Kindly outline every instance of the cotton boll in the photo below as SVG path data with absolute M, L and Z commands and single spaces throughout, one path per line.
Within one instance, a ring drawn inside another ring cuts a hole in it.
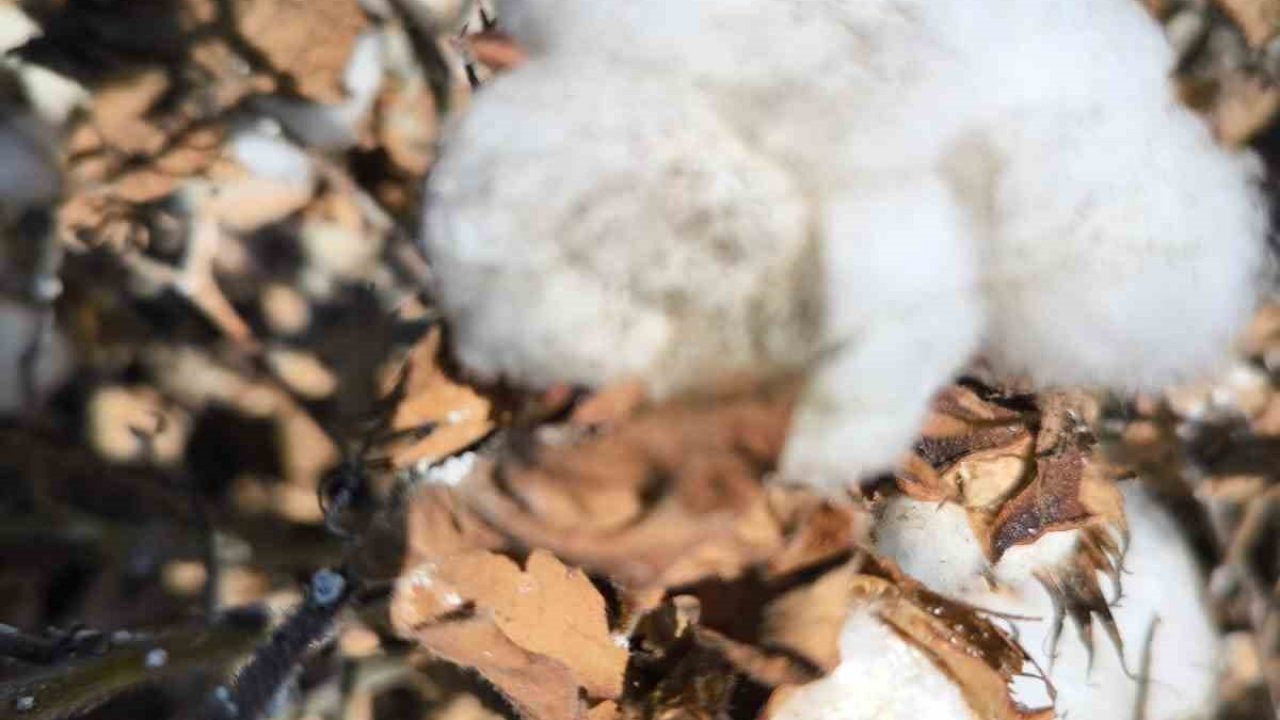
M 931 590 L 954 597 L 983 592 L 994 582 L 1003 587 L 1033 587 L 1037 581 L 1035 573 L 1064 564 L 1075 553 L 1080 533 L 1074 530 L 1047 533 L 1032 544 L 1015 546 L 1007 550 L 995 567 L 989 563 L 970 522 L 968 512 L 958 504 L 950 502 L 926 502 L 896 495 L 885 503 L 874 529 L 874 540 L 877 551 L 890 558 L 906 573 L 925 582 Z
M 875 607 L 854 609 L 841 631 L 840 643 L 841 663 L 828 677 L 801 687 L 784 701 L 770 717 L 774 720 L 913 720 L 919 718 L 933 720 L 977 720 L 956 684 L 923 652 L 912 646 L 875 616 Z
M 1210 718 L 1214 706 L 1220 642 L 1201 593 L 1204 584 L 1189 548 L 1171 518 L 1136 483 L 1123 486 L 1129 536 L 1121 577 L 1123 594 L 1111 608 L 1124 644 L 1124 662 L 1102 632 L 1095 628 L 1092 653 L 1068 621 L 1055 649 L 1051 639 L 1055 603 L 1036 577 L 1066 561 L 1078 537 L 1075 532 L 1048 533 L 1033 544 L 1011 548 L 989 573 L 998 583 L 993 591 L 976 571 L 967 578 L 956 569 L 980 565 L 955 511 L 938 512 L 930 522 L 923 521 L 932 506 L 905 498 L 894 498 L 876 530 L 876 546 L 930 588 L 978 607 L 1019 616 L 1011 620 L 1019 642 L 1050 678 L 1057 691 L 1056 710 L 1059 717 L 1082 718 L 1124 717 L 1133 713 L 1141 693 L 1140 683 L 1129 675 L 1141 673 L 1145 642 L 1154 620 L 1158 620 L 1152 645 L 1145 716 L 1149 720 L 1189 720 Z M 1030 707 L 1049 703 L 1044 684 L 1034 679 L 1019 679 L 1014 686 L 1020 702 Z
M 1267 218 L 1249 159 L 1215 149 L 1207 130 L 1184 110 L 1170 106 L 1153 110 L 1135 109 L 1128 115 L 1093 110 L 1070 115 L 1037 113 L 1010 118 L 990 134 L 999 171 L 991 195 L 992 215 L 985 262 L 989 318 L 987 355 L 997 368 L 1028 375 L 1046 385 L 1100 385 L 1130 390 L 1155 388 L 1211 370 L 1225 355 L 1256 303 Z
M 783 475 L 835 490 L 860 477 L 891 469 L 917 433 L 931 397 L 973 353 L 981 334 L 982 320 L 973 241 L 946 185 L 932 172 L 873 174 L 874 181 L 853 187 L 827 210 L 822 259 L 825 272 L 824 341 L 832 350 L 812 374 L 795 415 L 782 462 Z
M 692 89 L 675 79 L 634 75 L 621 68 L 533 61 L 488 86 L 450 134 L 429 182 L 426 243 L 440 282 L 440 302 L 455 320 L 456 344 L 463 363 L 478 373 L 536 385 L 565 381 L 599 385 L 635 375 L 658 396 L 698 386 L 735 372 L 762 378 L 809 359 L 818 343 L 821 283 L 809 200 L 791 178 L 730 131 Z
M 976 588 L 974 584 L 983 582 L 982 578 L 989 565 L 969 522 L 967 511 L 958 504 L 947 502 L 924 502 L 904 496 L 897 496 L 888 501 L 874 527 L 874 540 L 877 551 L 893 560 L 907 574 L 924 580 L 932 591 L 955 596 Z
M 803 367 L 810 372 L 782 462 L 782 476 L 830 488 L 891 467 L 914 437 L 931 395 L 981 349 L 1002 372 L 1029 374 L 1043 385 L 1078 384 L 1144 389 L 1187 377 L 1214 364 L 1252 306 L 1266 225 L 1249 161 L 1216 148 L 1204 124 L 1173 102 L 1166 75 L 1174 58 L 1157 27 L 1132 0 L 1082 0 L 1072 3 L 996 0 L 980 14 L 969 0 L 651 0 L 508 0 L 499 7 L 503 25 L 527 46 L 535 60 L 478 93 L 473 111 L 449 135 L 429 186 L 426 243 L 441 280 L 438 297 L 454 323 L 462 362 L 480 374 L 534 384 L 568 381 L 597 385 L 636 375 L 658 396 L 704 386 L 726 375 L 762 379 Z

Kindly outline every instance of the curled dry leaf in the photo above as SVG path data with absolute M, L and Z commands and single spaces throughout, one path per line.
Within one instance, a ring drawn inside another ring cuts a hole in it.
M 765 560 L 782 546 L 783 535 L 761 483 L 781 452 L 795 392 L 793 387 L 769 389 L 716 402 L 682 401 L 646 410 L 601 434 L 567 431 L 578 438 L 557 443 L 532 441 L 531 446 L 479 465 L 460 489 L 471 508 L 492 525 L 526 546 L 547 548 L 569 561 L 607 575 L 631 592 L 682 584 L 708 577 L 734 577 L 751 564 Z
M 578 700 L 579 688 L 590 698 L 609 699 L 620 697 L 628 653 L 610 637 L 603 597 L 581 571 L 567 568 L 551 554 L 537 549 L 530 555 L 523 570 L 513 560 L 493 552 L 474 549 L 420 564 L 400 577 L 391 614 L 398 630 L 430 651 L 453 662 L 473 667 L 496 687 L 529 718 L 572 718 L 584 715 Z
M 467 35 L 466 40 L 470 53 L 476 60 L 492 70 L 498 72 L 506 71 L 515 67 L 527 60 L 527 53 L 509 36 L 495 30 L 490 30 Z
M 1269 125 L 1280 109 L 1280 90 L 1262 78 L 1250 76 L 1240 76 L 1226 79 L 1219 84 L 1211 103 L 1206 110 L 1220 142 L 1235 147 L 1243 146 Z
M 306 0 L 306 12 L 301 11 L 299 0 L 235 0 L 237 28 L 245 40 L 258 49 L 274 68 L 291 78 L 299 95 L 318 102 L 336 102 L 343 99 L 342 76 L 358 35 L 367 25 L 367 19 L 357 0 Z
M 1240 29 L 1251 47 L 1261 47 L 1280 31 L 1280 0 L 1214 0 L 1215 4 L 1225 12 Z
M 420 462 L 433 462 L 448 456 L 477 441 L 492 429 L 489 401 L 473 389 L 451 380 L 441 367 L 442 332 L 434 327 L 414 345 L 403 365 L 383 380 L 384 394 L 396 402 L 389 430 L 399 435 L 384 448 L 395 467 L 405 467 Z

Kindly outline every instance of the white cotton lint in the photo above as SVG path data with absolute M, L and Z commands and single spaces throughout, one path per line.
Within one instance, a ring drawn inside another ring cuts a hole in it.
M 772 716 L 772 720 L 979 720 L 969 707 L 958 687 L 928 656 L 910 644 L 876 617 L 874 605 L 853 610 L 841 631 L 840 643 L 841 661 L 837 668 L 825 678 L 801 687 L 785 700 Z
M 1124 645 L 1123 663 L 1099 620 L 1094 621 L 1092 654 L 1069 619 L 1065 623 L 1055 653 L 1051 653 L 1054 602 L 1034 575 L 1048 571 L 1068 559 L 1078 534 L 1074 531 L 1047 534 L 1037 542 L 1011 549 L 991 571 L 999 586 L 991 590 L 978 574 L 965 578 L 955 568 L 977 562 L 950 510 L 938 516 L 941 522 L 919 522 L 933 507 L 907 499 L 895 499 L 875 535 L 877 548 L 926 586 L 974 606 L 1020 617 L 1008 621 L 1035 664 L 1046 671 L 1057 692 L 1056 712 L 1063 718 L 1131 718 L 1144 690 L 1138 675 L 1146 678 L 1145 716 L 1149 720 L 1207 720 L 1213 716 L 1221 643 L 1202 596 L 1205 582 L 1181 533 L 1170 517 L 1137 483 L 1123 487 L 1130 541 L 1123 563 L 1121 598 L 1111 607 Z M 1033 707 L 1049 704 L 1047 685 L 1034 678 L 1019 678 L 1014 684 L 1016 698 L 1024 705 Z M 1143 673 L 1143 659 L 1152 625 L 1149 668 Z M 1103 589 L 1111 596 L 1111 580 L 1100 577 Z
M 428 183 L 423 242 L 442 279 L 438 298 L 452 322 L 461 361 L 478 374 L 536 386 L 562 381 L 595 386 L 640 378 L 657 397 L 699 389 L 724 377 L 765 380 L 802 369 L 810 373 L 781 468 L 785 478 L 832 489 L 891 467 L 916 435 L 930 397 L 980 351 L 1000 373 L 1025 374 L 1041 384 L 1150 389 L 1215 369 L 1256 303 L 1268 222 L 1254 158 L 1217 147 L 1205 123 L 1175 102 L 1167 77 L 1174 58 L 1159 28 L 1133 0 L 991 0 L 979 14 L 970 0 L 698 0 L 505 0 L 500 15 L 532 55 L 530 61 L 481 88 L 468 112 L 453 120 Z

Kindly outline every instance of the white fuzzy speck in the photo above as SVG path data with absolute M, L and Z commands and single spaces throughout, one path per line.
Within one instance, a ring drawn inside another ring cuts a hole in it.
M 144 662 L 145 666 L 149 669 L 156 669 L 164 667 L 168 663 L 169 655 L 165 649 L 161 648 L 155 648 L 147 652 Z
M 253 173 L 261 177 L 296 186 L 310 185 L 314 181 L 315 172 L 312 162 L 302 150 L 280 135 L 258 130 L 240 132 L 231 140 L 230 149 L 234 158 Z
M 443 485 L 449 487 L 454 487 L 461 483 L 471 471 L 477 458 L 475 452 L 467 452 L 460 455 L 449 457 L 442 462 L 427 469 L 424 475 L 424 481 L 429 484 Z

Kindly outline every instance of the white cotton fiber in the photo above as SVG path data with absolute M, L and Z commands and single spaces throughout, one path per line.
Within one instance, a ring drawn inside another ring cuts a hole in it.
M 802 190 L 785 171 L 754 152 L 689 87 L 677 80 L 536 60 L 493 82 L 450 141 L 467 152 L 447 153 L 436 166 L 428 197 L 430 250 L 440 282 L 440 301 L 455 321 L 456 342 L 464 364 L 484 377 L 504 376 L 539 385 L 564 380 L 598 384 L 626 376 L 642 376 L 659 393 L 695 387 L 725 373 L 777 372 L 812 356 L 818 338 L 822 284 L 817 265 L 816 220 Z
M 967 510 L 952 502 L 924 502 L 898 495 L 887 502 L 873 529 L 875 545 L 878 552 L 894 560 L 904 572 L 927 583 L 934 592 L 955 596 L 967 591 L 978 589 L 989 566 L 981 546 L 970 525 Z
M 647 0 L 506 0 L 502 23 L 531 49 L 533 61 L 478 92 L 472 109 L 452 126 L 428 187 L 426 247 L 439 272 L 441 301 L 453 322 L 463 363 L 481 374 L 533 385 L 565 381 L 598 385 L 638 376 L 659 396 L 709 386 L 725 376 L 767 378 L 798 367 L 812 370 L 784 460 L 783 475 L 831 488 L 891 466 L 915 435 L 930 396 L 979 351 L 999 370 L 1029 375 L 1041 383 L 1146 389 L 1211 369 L 1254 304 L 1267 225 L 1252 159 L 1217 148 L 1203 123 L 1176 103 L 1166 78 L 1173 58 L 1160 31 L 1134 0 Z
M 828 677 L 800 688 L 769 717 L 774 720 L 978 720 L 956 685 L 927 655 L 910 644 L 875 616 L 875 606 L 867 606 L 852 611 L 841 632 L 840 643 L 841 663 Z
M 1092 654 L 1081 640 L 1076 627 L 1067 619 L 1054 655 L 1051 640 L 1054 601 L 1034 575 L 1048 571 L 1066 561 L 1078 535 L 1075 531 L 1051 533 L 1030 545 L 1012 548 L 988 574 L 998 583 L 995 589 L 973 568 L 986 565 L 972 548 L 976 544 L 955 517 L 963 514 L 955 504 L 935 512 L 930 505 L 907 499 L 895 499 L 876 528 L 876 547 L 929 587 L 974 606 L 1019 616 L 1010 621 L 1018 639 L 1034 661 L 1047 672 L 1057 692 L 1056 711 L 1061 718 L 1133 718 L 1142 690 L 1143 655 L 1153 620 L 1157 621 L 1150 649 L 1145 715 L 1146 720 L 1208 720 L 1213 715 L 1220 657 L 1219 637 L 1201 593 L 1205 585 L 1190 550 L 1172 519 L 1134 482 L 1122 488 L 1130 536 L 1121 577 L 1123 595 L 1111 606 L 1124 646 L 1124 663 L 1111 644 L 1098 618 L 1094 622 Z M 1042 681 L 1021 677 L 1014 685 L 1019 701 L 1028 706 L 1048 705 L 1049 695 Z M 1110 579 L 1100 576 L 1103 589 L 1111 595 Z

